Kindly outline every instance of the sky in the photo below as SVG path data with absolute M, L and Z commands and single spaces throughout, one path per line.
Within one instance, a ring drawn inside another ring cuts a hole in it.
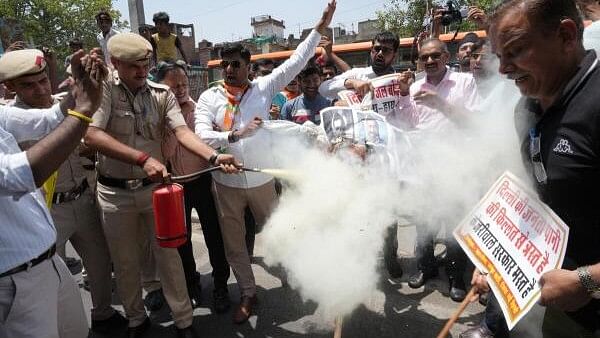
M 221 0 L 214 1 L 169 0 L 145 0 L 144 5 L 146 23 L 152 24 L 152 15 L 159 11 L 165 11 L 170 15 L 171 21 L 184 24 L 194 23 L 196 41 L 205 39 L 214 43 L 238 40 L 251 37 L 252 31 L 250 24 L 251 17 L 259 15 L 270 15 L 276 19 L 283 20 L 286 27 L 285 37 L 292 33 L 299 37 L 299 30 L 313 27 L 321 15 L 327 3 L 327 0 Z M 354 24 L 354 30 L 357 31 L 357 22 L 376 18 L 376 11 L 383 9 L 388 0 L 338 0 L 337 8 L 331 26 L 340 26 L 348 31 L 352 30 L 352 24 Z M 113 7 L 121 12 L 123 18 L 129 21 L 128 0 L 113 0 Z

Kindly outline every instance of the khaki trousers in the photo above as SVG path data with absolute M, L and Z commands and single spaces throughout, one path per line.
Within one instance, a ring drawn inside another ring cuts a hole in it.
M 97 193 L 98 201 L 101 211 L 101 218 L 109 248 L 113 259 L 118 291 L 131 327 L 140 325 L 146 319 L 146 312 L 143 305 L 142 296 L 141 266 L 147 258 L 147 249 L 149 245 L 154 255 L 165 298 L 171 310 L 175 325 L 179 328 L 185 328 L 192 324 L 192 310 L 187 291 L 181 260 L 176 248 L 164 248 L 157 245 L 154 233 L 154 217 L 152 207 L 152 191 L 155 185 L 151 185 L 134 190 L 130 190 L 108 187 L 98 183 Z
M 244 217 L 244 209 L 249 206 L 259 229 L 263 226 L 275 206 L 276 196 L 274 181 L 273 180 L 261 186 L 252 188 L 232 188 L 215 182 L 213 190 L 223 238 L 226 257 L 233 271 L 239 286 L 241 295 L 251 297 L 256 294 L 256 285 L 246 245 L 245 237 L 246 231 Z
M 27 270 L 8 276 L 0 278 L 0 338 L 79 338 L 88 336 L 88 326 L 79 289 L 65 264 L 57 254 L 53 257 Z
M 107 319 L 114 314 L 115 310 L 111 307 L 112 297 L 111 266 L 111 260 L 103 229 L 99 217 L 99 213 L 93 200 L 93 196 L 91 190 L 86 190 L 80 198 L 74 201 L 52 205 L 51 212 L 57 231 L 57 253 L 64 259 L 66 241 L 70 240 L 75 250 L 82 259 L 85 268 L 89 277 L 90 292 L 93 306 L 90 317 L 94 320 L 102 320 Z

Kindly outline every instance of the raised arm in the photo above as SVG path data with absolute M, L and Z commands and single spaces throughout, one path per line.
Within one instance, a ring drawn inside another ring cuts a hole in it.
M 333 44 L 331 40 L 326 36 L 322 36 L 319 46 L 323 48 L 324 54 L 323 54 L 326 61 L 332 62 L 337 68 L 342 73 L 347 71 L 352 68 L 342 59 L 333 52 Z
M 66 116 L 61 124 L 47 136 L 42 139 L 26 151 L 27 158 L 36 187 L 41 186 L 46 179 L 61 165 L 78 145 L 87 128 L 89 119 L 99 106 L 102 96 L 102 82 L 107 73 L 99 55 L 91 55 L 82 58 L 83 51 L 76 52 L 71 61 L 75 82 L 72 92 L 75 102 L 74 110 L 83 116 L 76 116 L 70 115 Z
M 322 16 L 316 24 L 314 29 L 309 35 L 297 48 L 288 60 L 273 70 L 271 74 L 265 77 L 259 78 L 259 86 L 266 84 L 272 96 L 276 94 L 279 90 L 287 85 L 307 64 L 310 58 L 314 56 L 315 50 L 320 40 L 321 35 L 324 34 L 331 21 L 336 8 L 336 0 L 331 0 L 323 12 Z

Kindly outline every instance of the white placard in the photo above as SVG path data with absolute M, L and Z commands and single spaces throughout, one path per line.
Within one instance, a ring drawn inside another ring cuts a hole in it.
M 488 273 L 487 278 L 489 284 L 500 304 L 509 329 L 513 328 L 520 319 L 524 317 L 540 297 L 540 287 L 538 282 L 543 274 L 551 270 L 561 268 L 567 244 L 569 229 L 560 218 L 531 191 L 510 172 L 505 172 L 496 182 L 474 209 L 454 231 L 454 236 L 468 256 L 478 269 Z

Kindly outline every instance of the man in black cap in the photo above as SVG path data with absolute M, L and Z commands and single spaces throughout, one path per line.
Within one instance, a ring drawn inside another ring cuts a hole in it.
M 456 62 L 458 65 L 460 72 L 470 72 L 470 63 L 471 55 L 473 51 L 475 45 L 479 43 L 480 40 L 477 34 L 473 32 L 469 32 L 464 36 L 462 40 L 459 44 L 458 50 L 456 56 Z

